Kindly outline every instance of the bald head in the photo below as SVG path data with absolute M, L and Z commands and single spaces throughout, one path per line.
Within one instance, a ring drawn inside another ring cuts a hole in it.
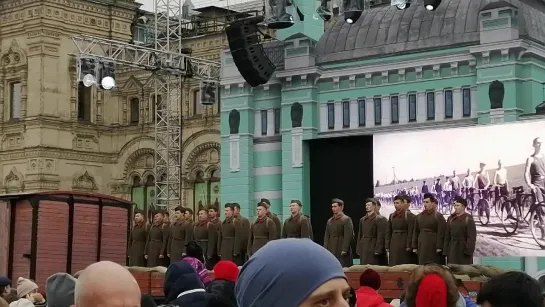
M 140 307 L 141 293 L 137 282 L 129 271 L 116 263 L 108 261 L 102 261 L 90 265 L 80 273 L 75 290 L 75 303 L 76 307 L 93 307 L 97 306 L 106 307 Z

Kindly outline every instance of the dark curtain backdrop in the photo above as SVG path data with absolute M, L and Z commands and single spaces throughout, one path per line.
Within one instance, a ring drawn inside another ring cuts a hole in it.
M 310 163 L 310 177 L 311 221 L 314 233 L 314 239 L 318 244 L 323 244 L 326 223 L 332 215 L 331 202 L 332 198 L 341 198 L 345 203 L 344 213 L 352 218 L 356 235 L 357 235 L 359 219 L 365 214 L 365 198 L 373 196 L 374 191 L 373 178 L 373 136 L 358 136 L 350 137 L 319 139 L 309 141 Z M 355 249 L 355 240 L 352 248 Z

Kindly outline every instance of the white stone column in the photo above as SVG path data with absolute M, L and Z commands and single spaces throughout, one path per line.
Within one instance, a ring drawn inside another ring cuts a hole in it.
M 408 95 L 406 94 L 400 94 L 398 97 L 399 120 L 399 124 L 407 124 L 408 122 L 409 113 L 408 102 Z
M 452 90 L 453 92 L 453 118 L 454 120 L 463 118 L 463 101 L 460 88 L 456 88 Z
M 373 127 L 375 126 L 374 113 L 374 102 L 373 97 L 368 97 L 366 100 L 366 127 Z
M 327 119 L 328 119 L 327 114 L 327 103 L 321 103 L 320 106 L 320 131 L 323 132 L 328 130 Z
M 440 89 L 442 90 L 436 90 L 435 93 L 435 120 L 438 121 L 444 121 L 445 119 L 445 107 L 444 94 L 444 90 Z
M 335 117 L 334 124 L 334 129 L 335 131 L 340 130 L 342 130 L 342 102 L 335 102 L 334 105 L 334 119 Z
M 359 125 L 359 117 L 358 100 L 351 100 L 350 103 L 350 129 L 353 129 L 358 127 Z
M 387 125 L 391 125 L 392 123 L 391 109 L 390 96 L 382 96 L 381 99 L 382 99 L 381 103 L 382 107 L 382 124 L 383 126 Z
M 417 122 L 426 122 L 427 120 L 427 112 L 426 103 L 427 105 L 426 98 L 426 93 L 424 92 L 418 92 L 417 95 Z
M 275 124 L 274 115 L 274 109 L 268 109 L 267 112 L 267 136 L 274 136 L 274 122 Z
M 254 110 L 254 137 L 261 137 L 261 110 Z
M 240 137 L 238 134 L 229 136 L 230 150 L 230 172 L 236 172 L 240 171 Z
M 478 101 L 477 88 L 476 86 L 472 86 L 470 90 L 471 102 L 471 116 L 472 118 L 476 118 L 477 117 L 478 107 Z

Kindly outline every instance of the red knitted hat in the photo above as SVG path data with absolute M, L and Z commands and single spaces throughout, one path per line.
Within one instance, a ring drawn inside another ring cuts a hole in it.
M 214 279 L 221 279 L 230 281 L 234 282 L 237 280 L 239 273 L 239 269 L 237 265 L 233 262 L 225 260 L 220 260 L 214 267 Z
M 370 269 L 366 269 L 360 276 L 360 286 L 364 286 L 369 287 L 375 290 L 379 289 L 381 285 L 381 278 L 379 274 L 374 270 Z
M 421 281 L 418 288 L 415 302 L 417 307 L 447 307 L 447 286 L 443 279 L 439 275 L 435 274 L 431 274 L 425 276 Z

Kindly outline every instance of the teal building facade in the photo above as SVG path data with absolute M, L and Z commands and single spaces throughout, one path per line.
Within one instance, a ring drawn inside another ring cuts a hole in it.
M 426 11 L 422 1 L 405 10 L 398 10 L 388 4 L 371 7 L 351 26 L 339 17 L 324 29 L 323 22 L 313 14 L 315 6 L 303 7 L 305 22 L 296 20 L 296 25 L 277 34 L 283 41 L 265 44 L 265 50 L 278 69 L 267 85 L 251 88 L 240 75 L 227 49 L 222 54 L 221 165 L 221 197 L 224 202 L 240 202 L 243 215 L 254 217 L 256 204 L 262 197 L 271 200 L 271 210 L 283 218 L 289 217 L 290 199 L 300 199 L 307 214 L 310 196 L 308 139 L 382 133 L 421 129 L 444 129 L 463 126 L 495 124 L 541 118 L 545 95 L 545 2 L 541 0 L 443 0 L 439 8 L 432 12 Z M 545 259 L 512 257 L 474 259 L 478 262 L 514 269 L 524 269 L 535 276 L 545 269 Z

